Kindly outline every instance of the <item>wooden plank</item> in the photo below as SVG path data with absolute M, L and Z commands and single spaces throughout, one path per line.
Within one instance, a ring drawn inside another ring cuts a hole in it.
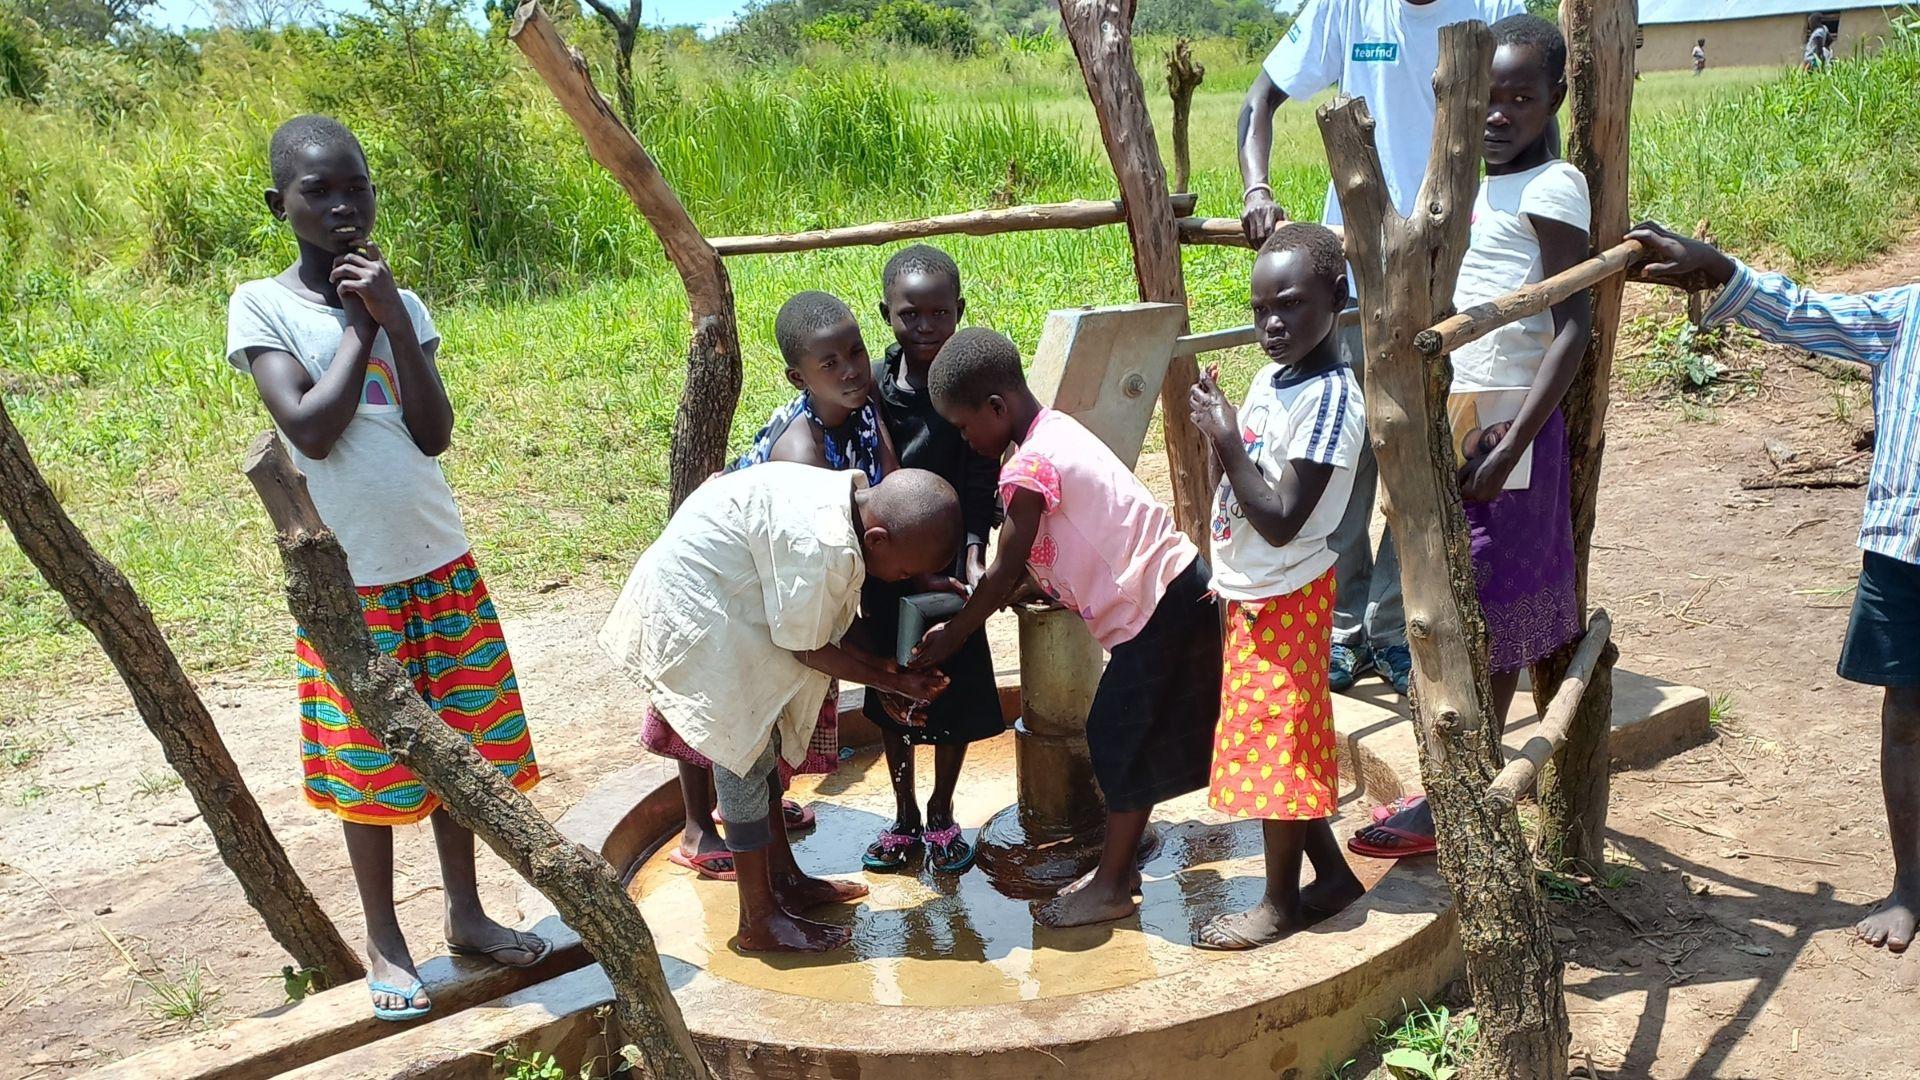
M 1188 245 L 1209 246 L 1249 247 L 1241 221 L 1237 218 L 1211 217 L 1189 217 L 1181 217 L 1176 223 L 1181 242 Z M 1337 226 L 1329 226 L 1337 236 L 1343 231 Z
M 1152 417 L 1155 398 L 1153 390 L 1163 384 L 1177 334 L 1185 324 L 1186 308 L 1177 304 L 1145 303 L 1101 308 L 1060 310 L 1049 313 L 1030 366 L 1029 385 L 1039 400 L 1074 417 L 1101 438 L 1131 468 L 1137 460 Z
M 1451 316 L 1419 334 L 1415 340 L 1416 348 L 1429 357 L 1448 353 L 1482 338 L 1503 326 L 1546 310 L 1570 296 L 1611 278 L 1624 275 L 1643 248 L 1638 241 L 1627 240 L 1544 281 L 1530 284 Z
M 879 245 L 943 235 L 985 236 L 1028 231 L 1091 228 L 1125 223 L 1124 207 L 1120 201 L 1077 200 L 1058 203 L 1025 205 L 989 210 L 978 210 L 911 220 L 879 222 L 785 234 L 729 236 L 712 239 L 712 248 L 723 257 L 808 251 L 855 246 Z M 1191 214 L 1198 198 L 1191 194 L 1174 194 L 1170 201 L 1175 214 Z
M 1175 341 L 1173 347 L 1175 355 L 1197 355 L 1206 352 L 1257 344 L 1259 339 L 1257 328 L 1251 324 L 1214 331 L 1180 336 Z M 1341 313 L 1336 319 L 1336 328 L 1345 328 L 1359 324 L 1359 314 L 1357 309 L 1350 309 Z

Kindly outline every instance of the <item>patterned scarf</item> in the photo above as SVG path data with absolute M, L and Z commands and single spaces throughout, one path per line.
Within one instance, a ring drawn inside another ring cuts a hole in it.
M 803 418 L 822 433 L 828 467 L 837 470 L 857 468 L 867 476 L 870 484 L 878 484 L 883 477 L 878 412 L 871 401 L 852 417 L 846 427 L 850 432 L 840 441 L 836 441 L 836 432 L 822 423 L 812 408 L 809 396 L 804 391 L 793 400 L 776 410 L 767 423 L 756 435 L 749 449 L 725 471 L 731 472 L 767 461 L 774 445 L 795 420 Z

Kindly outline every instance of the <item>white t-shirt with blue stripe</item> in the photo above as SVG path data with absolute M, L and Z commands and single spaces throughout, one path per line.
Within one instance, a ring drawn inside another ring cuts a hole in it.
M 1326 488 L 1294 540 L 1283 546 L 1272 546 L 1249 524 L 1228 480 L 1221 479 L 1211 530 L 1212 588 L 1225 598 L 1257 601 L 1293 593 L 1311 583 L 1335 564 L 1335 556 L 1327 542 L 1345 513 L 1353 485 L 1353 470 L 1365 441 L 1365 410 L 1360 388 L 1350 368 L 1344 364 L 1301 378 L 1284 366 L 1270 362 L 1255 375 L 1238 415 L 1245 449 L 1268 483 L 1279 483 L 1290 460 L 1309 460 L 1335 467 Z

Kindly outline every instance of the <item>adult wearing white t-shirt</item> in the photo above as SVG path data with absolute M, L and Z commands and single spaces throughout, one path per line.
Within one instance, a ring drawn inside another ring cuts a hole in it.
M 1375 122 L 1375 135 L 1392 204 L 1402 215 L 1409 212 L 1426 172 L 1436 108 L 1432 79 L 1437 66 L 1440 28 L 1460 21 L 1492 22 L 1525 11 L 1525 0 L 1309 0 L 1269 55 L 1245 99 L 1239 122 L 1239 154 L 1244 186 L 1242 225 L 1256 250 L 1286 214 L 1275 202 L 1269 181 L 1273 114 L 1288 99 L 1306 99 L 1336 84 L 1348 95 L 1365 98 Z M 1335 553 L 1338 588 L 1331 676 L 1333 689 L 1343 690 L 1368 669 L 1373 668 L 1403 694 L 1411 674 L 1397 556 L 1389 533 L 1375 555 L 1368 534 L 1377 483 L 1377 463 L 1368 445 L 1355 468 L 1353 492 L 1340 525 L 1329 540 Z M 1339 330 L 1341 358 L 1364 380 L 1364 350 L 1357 326 Z M 1333 226 L 1343 222 L 1339 204 L 1330 184 L 1321 220 Z

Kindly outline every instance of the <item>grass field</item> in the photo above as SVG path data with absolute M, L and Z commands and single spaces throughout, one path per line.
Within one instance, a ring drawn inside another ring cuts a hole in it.
M 136 583 L 192 671 L 279 668 L 289 650 L 277 555 L 237 466 L 246 441 L 267 424 L 248 380 L 221 360 L 225 296 L 235 283 L 281 266 L 289 248 L 259 207 L 266 134 L 277 119 L 304 108 L 337 108 L 366 136 L 382 192 L 381 238 L 405 278 L 421 287 L 443 333 L 442 365 L 459 417 L 452 451 L 443 459 L 485 569 L 509 612 L 554 579 L 614 581 L 661 526 L 668 436 L 684 363 L 685 300 L 651 238 L 505 45 L 441 43 L 426 71 L 332 52 L 326 44 L 222 42 L 203 48 L 199 76 L 121 109 L 76 92 L 60 106 L 0 104 L 0 220 L 0 394 L 77 523 Z M 1056 53 L 935 62 L 922 57 L 866 72 L 858 58 L 826 56 L 804 72 L 715 74 L 694 57 L 659 61 L 644 136 L 709 233 L 780 230 L 988 206 L 1017 158 L 1022 202 L 1112 193 L 1072 57 Z M 1857 263 L 1899 236 L 1915 203 L 1920 50 L 1910 44 L 1871 64 L 1845 64 L 1824 81 L 1760 70 L 1647 76 L 1640 84 L 1634 175 L 1636 207 L 1685 225 L 1709 215 L 1723 240 L 1803 265 Z M 1112 229 L 948 241 L 965 274 L 970 316 L 1030 348 L 1049 309 L 1134 298 L 1124 232 Z M 748 380 L 732 434 L 738 444 L 787 393 L 770 336 L 773 311 L 804 287 L 833 290 L 861 312 L 875 353 L 887 342 L 875 310 L 883 250 L 849 250 L 733 261 Z M 109 671 L 90 641 L 8 540 L 0 556 L 0 718 Z M 1204 214 L 1237 212 L 1234 118 L 1253 65 L 1219 47 L 1194 112 L 1195 184 Z M 1276 189 L 1296 216 L 1315 216 L 1327 178 L 1309 108 L 1285 107 L 1276 136 Z M 1222 327 L 1244 319 L 1246 252 L 1196 248 L 1185 256 L 1195 326 Z M 313 56 L 426 104 L 428 120 L 329 90 Z M 1164 140 L 1167 110 L 1151 45 L 1141 51 Z M 1230 379 L 1243 382 L 1253 358 L 1229 357 Z

